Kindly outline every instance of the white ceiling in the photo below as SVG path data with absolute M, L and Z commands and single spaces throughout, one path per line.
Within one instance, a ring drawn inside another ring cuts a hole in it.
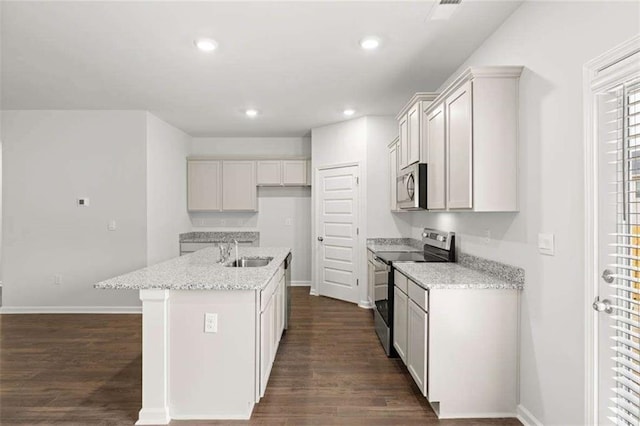
M 433 91 L 520 5 L 521 1 L 465 1 L 450 21 L 426 21 L 434 0 L 407 2 L 396 1 L 384 2 L 100 2 L 2 2 L 1 39 L 2 109 L 146 109 L 194 136 L 297 136 L 307 134 L 311 128 L 346 119 L 341 113 L 347 106 L 356 109 L 356 115 L 395 115 L 415 91 Z M 197 36 L 210 36 L 219 42 L 218 50 L 210 54 L 201 53 L 192 44 Z M 362 51 L 358 41 L 367 34 L 381 37 L 383 46 L 375 52 Z M 248 120 L 243 111 L 250 107 L 261 111 L 258 118 Z

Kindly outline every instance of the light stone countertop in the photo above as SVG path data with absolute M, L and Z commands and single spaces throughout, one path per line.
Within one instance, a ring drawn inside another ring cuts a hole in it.
M 506 281 L 495 276 L 462 266 L 456 263 L 412 263 L 394 262 L 395 269 L 401 272 L 422 287 L 429 290 L 434 289 L 504 289 L 523 290 L 523 283 L 512 282 Z
M 204 249 L 132 272 L 97 283 L 94 287 L 100 289 L 124 289 L 129 290 L 152 289 L 181 290 L 256 290 L 264 288 L 268 283 L 291 250 L 287 248 L 257 247 L 240 247 L 238 256 L 255 257 L 273 257 L 272 261 L 265 267 L 249 267 L 243 268 L 227 267 L 220 263 L 219 248 L 213 247 Z M 233 250 L 229 261 L 236 260 Z
M 235 240 L 246 242 L 254 242 L 259 241 L 259 232 L 249 231 L 215 231 L 211 232 L 194 232 L 184 233 L 179 235 L 179 243 L 231 243 Z
M 375 253 L 382 252 L 419 252 L 423 251 L 422 243 L 418 240 L 407 238 L 372 238 L 367 240 L 367 248 Z

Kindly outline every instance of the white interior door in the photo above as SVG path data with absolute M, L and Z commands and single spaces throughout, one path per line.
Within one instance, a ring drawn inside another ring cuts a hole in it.
M 316 227 L 318 250 L 318 270 L 319 280 L 318 291 L 320 295 L 326 296 L 355 303 L 358 303 L 358 270 L 357 266 L 358 258 L 358 216 L 359 202 L 357 181 L 358 177 L 358 166 L 347 166 L 318 170 L 318 206 Z
M 598 172 L 598 229 L 597 238 L 599 282 L 597 297 L 595 301 L 597 336 L 597 424 L 602 425 L 640 425 L 640 80 L 633 79 L 607 87 L 597 93 L 595 100 L 595 114 L 597 122 Z

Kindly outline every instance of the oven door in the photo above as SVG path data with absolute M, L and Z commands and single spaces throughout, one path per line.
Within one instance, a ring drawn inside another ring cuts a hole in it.
M 376 332 L 386 354 L 391 357 L 395 355 L 395 351 L 392 345 L 393 338 L 392 334 L 393 330 L 393 268 L 376 259 L 376 263 L 384 265 L 384 269 L 386 278 L 383 283 L 376 283 L 374 291 L 375 296 L 374 317 L 374 323 Z

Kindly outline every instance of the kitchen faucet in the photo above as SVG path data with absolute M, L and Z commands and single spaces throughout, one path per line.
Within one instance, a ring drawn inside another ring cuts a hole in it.
M 236 265 L 238 265 L 238 257 L 239 259 L 238 252 L 238 241 L 234 239 L 235 247 L 235 253 L 236 261 Z

